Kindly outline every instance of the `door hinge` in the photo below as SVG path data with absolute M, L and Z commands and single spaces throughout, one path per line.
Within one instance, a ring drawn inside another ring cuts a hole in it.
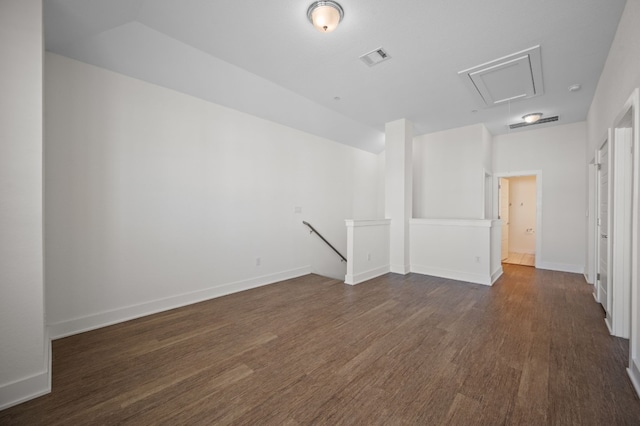
M 597 170 L 601 170 L 601 163 L 596 163 Z
M 600 278 L 600 273 L 597 273 L 596 276 L 596 278 L 599 282 Z
M 601 220 L 599 217 L 597 220 L 597 226 L 600 226 L 601 224 Z

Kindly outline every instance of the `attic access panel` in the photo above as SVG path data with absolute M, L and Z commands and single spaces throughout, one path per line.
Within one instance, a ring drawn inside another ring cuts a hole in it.
M 540 56 L 540 45 L 467 69 L 458 73 L 481 106 L 490 107 L 508 101 L 531 98 L 544 93 L 542 78 L 542 72 Z

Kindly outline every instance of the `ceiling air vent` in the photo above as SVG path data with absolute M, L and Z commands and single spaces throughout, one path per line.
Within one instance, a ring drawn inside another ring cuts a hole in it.
M 552 122 L 558 121 L 558 116 L 554 116 L 552 117 L 542 118 L 537 121 L 533 123 L 519 122 L 521 123 L 510 124 L 509 127 L 510 129 L 514 129 L 531 126 L 547 123 Z
M 378 64 L 391 58 L 388 53 L 382 48 L 379 48 L 360 56 L 360 60 L 361 60 L 370 67 Z

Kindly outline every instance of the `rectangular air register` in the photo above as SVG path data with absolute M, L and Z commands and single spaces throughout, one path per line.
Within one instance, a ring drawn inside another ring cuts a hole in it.
M 520 122 L 518 123 L 510 124 L 509 127 L 511 129 L 515 129 L 523 127 L 538 125 L 546 123 L 558 121 L 559 117 L 557 116 L 553 116 L 551 117 L 541 118 L 541 119 L 533 123 Z
M 490 107 L 506 102 L 535 97 L 544 94 L 542 75 L 540 45 L 464 70 L 458 73 L 481 106 Z
M 386 51 L 381 47 L 365 54 L 359 57 L 364 63 L 371 67 L 391 58 Z

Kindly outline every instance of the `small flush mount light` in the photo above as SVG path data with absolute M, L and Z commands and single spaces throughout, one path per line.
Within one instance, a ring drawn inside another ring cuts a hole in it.
M 531 114 L 527 114 L 522 117 L 525 122 L 530 124 L 533 123 L 534 123 L 541 119 L 542 113 L 529 113 Z
M 574 84 L 570 86 L 569 85 L 568 90 L 571 92 L 575 92 L 581 89 L 581 85 L 579 84 Z
M 344 15 L 344 12 L 340 4 L 334 1 L 316 1 L 310 5 L 307 11 L 307 16 L 310 21 L 318 31 L 325 33 L 333 31 L 341 21 Z

